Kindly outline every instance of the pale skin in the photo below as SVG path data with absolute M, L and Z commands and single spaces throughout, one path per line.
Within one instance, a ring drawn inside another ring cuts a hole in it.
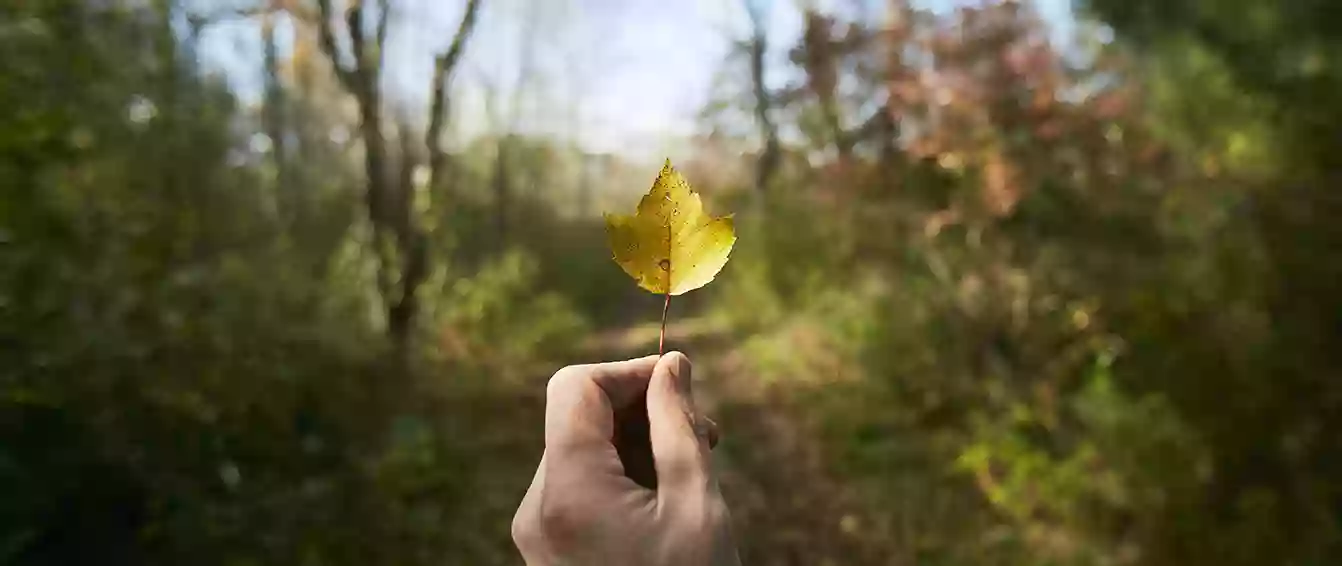
M 528 566 L 591 565 L 696 566 L 740 566 L 731 532 L 729 515 L 711 465 L 711 449 L 716 441 L 716 425 L 696 412 L 691 391 L 691 366 L 687 357 L 677 351 L 633 360 L 566 367 L 553 375 L 547 387 L 544 452 L 535 476 L 514 517 L 511 535 Z

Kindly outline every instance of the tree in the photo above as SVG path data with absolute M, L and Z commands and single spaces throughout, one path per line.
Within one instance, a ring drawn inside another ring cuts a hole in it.
M 755 119 L 763 145 L 763 149 L 757 162 L 755 183 L 756 191 L 761 195 L 767 191 L 780 163 L 780 144 L 777 126 L 774 121 L 774 96 L 770 91 L 767 72 L 766 55 L 768 51 L 767 20 L 768 15 L 762 3 L 757 0 L 743 0 L 751 23 L 751 35 L 745 46 L 749 54 L 749 64 L 754 106 Z
M 373 235 L 372 245 L 380 258 L 378 288 L 385 304 L 388 334 L 402 364 L 406 358 L 418 308 L 417 293 L 429 270 L 428 240 L 412 214 L 414 189 L 411 175 L 394 175 L 390 169 L 391 152 L 386 141 L 382 81 L 383 57 L 392 5 L 386 0 L 376 3 L 356 1 L 345 9 L 343 35 L 349 37 L 351 65 L 345 63 L 343 53 L 338 44 L 334 9 L 330 0 L 318 0 L 320 23 L 320 41 L 344 89 L 354 97 L 359 107 L 360 135 L 364 145 L 366 180 L 366 208 Z M 481 4 L 480 0 L 468 0 L 459 26 L 447 51 L 435 58 L 429 121 L 423 140 L 429 154 L 429 188 L 436 191 L 440 185 L 446 161 L 441 139 L 448 104 L 447 85 L 460 60 L 476 22 Z M 418 163 L 413 155 L 403 152 L 400 156 L 400 171 L 412 171 Z M 376 13 L 376 21 L 370 28 L 364 20 L 371 13 Z

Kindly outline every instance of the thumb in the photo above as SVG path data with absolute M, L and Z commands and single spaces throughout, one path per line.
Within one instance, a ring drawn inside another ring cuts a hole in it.
M 702 485 L 709 478 L 709 445 L 707 428 L 696 426 L 695 410 L 691 389 L 691 363 L 683 353 L 673 351 L 662 356 L 655 366 L 648 387 L 647 399 L 650 443 L 660 492 L 681 490 L 689 486 Z

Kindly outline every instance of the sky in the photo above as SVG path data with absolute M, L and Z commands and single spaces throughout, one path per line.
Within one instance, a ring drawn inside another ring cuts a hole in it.
M 521 129 L 574 136 L 589 150 L 622 154 L 653 154 L 665 149 L 670 140 L 683 139 L 693 133 L 713 80 L 734 41 L 748 36 L 748 20 L 741 0 L 484 0 L 481 17 L 453 83 L 455 124 L 462 137 L 515 121 Z M 396 98 L 412 107 L 426 107 L 433 54 L 446 50 L 462 14 L 463 0 L 395 0 L 384 81 Z M 226 74 L 238 94 L 247 102 L 259 101 L 261 46 L 256 23 L 236 20 L 211 27 L 200 37 L 203 63 Z M 794 0 L 756 0 L 764 9 L 773 62 L 783 63 L 786 49 L 800 36 L 802 21 Z M 1062 41 L 1075 29 L 1068 0 L 1035 0 L 1039 11 L 1054 27 L 1055 40 Z M 822 8 L 880 4 L 883 0 L 814 0 Z M 950 11 L 958 0 L 928 0 L 918 3 L 936 11 Z M 291 39 L 282 25 L 277 38 L 283 51 Z M 520 84 L 518 78 L 524 65 L 532 82 Z

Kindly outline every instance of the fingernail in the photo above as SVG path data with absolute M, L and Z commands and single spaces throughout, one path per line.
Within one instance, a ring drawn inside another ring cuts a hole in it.
M 676 363 L 672 367 L 676 385 L 682 394 L 688 399 L 692 399 L 692 365 L 687 356 L 682 353 L 676 352 L 677 358 Z

